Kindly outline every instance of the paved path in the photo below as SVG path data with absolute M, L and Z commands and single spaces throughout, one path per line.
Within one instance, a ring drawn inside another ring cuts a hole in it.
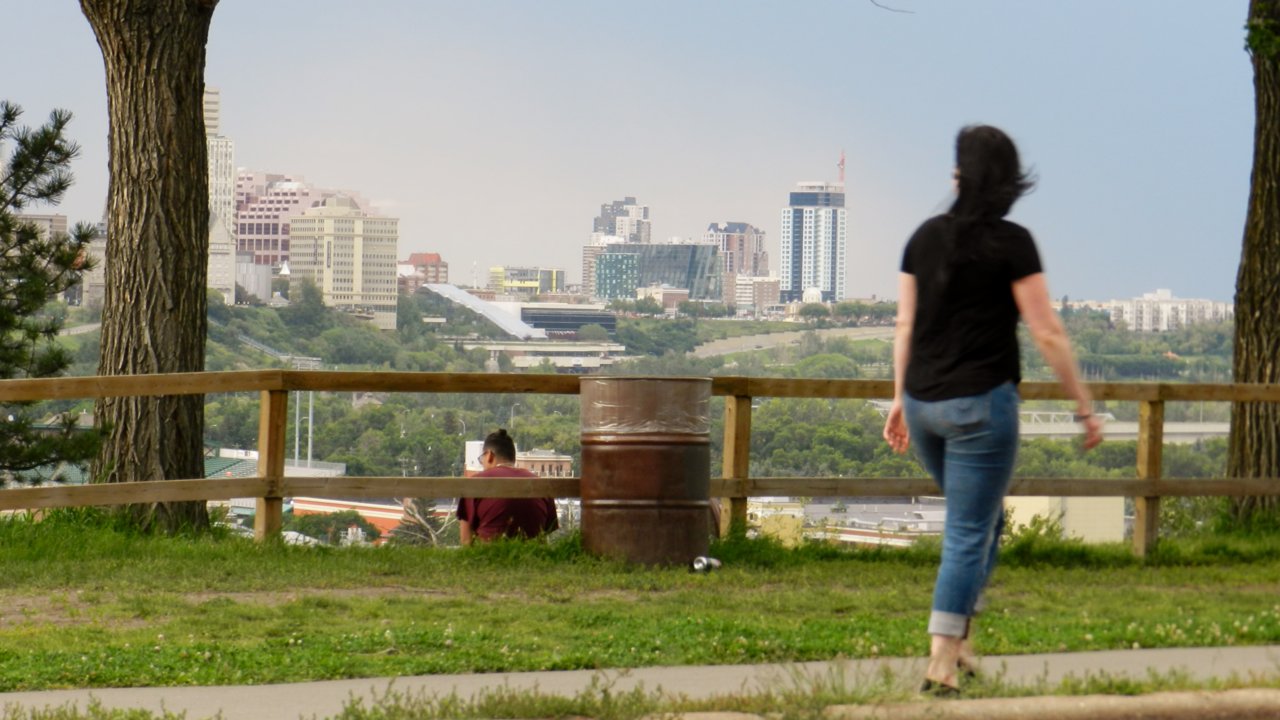
M 91 323 L 67 328 L 65 327 L 59 331 L 59 335 L 76 335 L 85 334 L 99 330 L 101 326 L 101 323 Z
M 923 671 L 923 658 L 889 659 L 766 665 L 665 667 L 624 670 L 441 675 L 351 680 L 259 686 L 140 688 L 0 693 L 0 708 L 11 705 L 36 708 L 74 704 L 82 709 L 94 698 L 106 708 L 141 708 L 155 711 L 185 712 L 188 720 L 200 720 L 220 712 L 223 720 L 264 720 L 332 717 L 354 696 L 369 700 L 391 687 L 401 692 L 447 695 L 454 692 L 465 698 L 490 688 L 535 689 L 547 694 L 574 695 L 603 680 L 618 692 L 640 687 L 695 699 L 771 689 L 808 687 L 813 681 L 839 679 L 852 686 L 862 682 L 881 683 L 885 669 L 906 685 L 913 684 Z M 1183 673 L 1189 679 L 1280 678 L 1280 646 L 1132 650 L 991 657 L 983 660 L 983 671 L 1011 685 L 1054 687 L 1065 678 L 1103 675 L 1147 680 L 1149 673 Z M 1280 717 L 1279 701 L 1274 716 Z

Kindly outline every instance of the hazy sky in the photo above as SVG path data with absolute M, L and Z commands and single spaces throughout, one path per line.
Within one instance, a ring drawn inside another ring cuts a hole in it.
M 439 251 L 460 284 L 494 263 L 566 267 L 571 282 L 580 279 L 580 253 L 600 204 L 631 195 L 651 207 L 654 238 L 699 237 L 710 222 L 747 221 L 766 230 L 776 271 L 780 210 L 798 180 L 835 180 L 841 149 L 847 154 L 849 295 L 894 295 L 900 247 L 917 224 L 947 202 L 954 135 L 967 122 L 995 123 L 1011 133 L 1041 182 L 1010 216 L 1030 227 L 1039 243 L 1054 296 L 1103 299 L 1128 297 L 1165 286 L 1181 297 L 1232 298 L 1248 192 L 1253 124 L 1251 69 L 1242 43 L 1247 0 L 881 0 L 911 13 L 885 11 L 868 0 L 645 0 L 471 0 L 441 1 L 222 0 L 213 18 L 205 81 L 223 91 L 223 133 L 235 139 L 237 166 L 301 174 L 318 185 L 355 189 L 401 221 L 400 253 Z M 59 210 L 75 221 L 100 219 L 107 185 L 105 92 L 100 52 L 75 0 L 14 0 L 4 13 L 9 32 L 0 47 L 1 97 L 23 106 L 32 125 L 57 106 L 74 111 L 71 133 L 83 147 L 75 185 Z

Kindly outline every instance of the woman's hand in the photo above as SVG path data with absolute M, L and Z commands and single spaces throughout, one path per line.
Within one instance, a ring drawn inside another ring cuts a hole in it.
M 901 400 L 894 400 L 886 419 L 883 436 L 895 453 L 903 454 L 907 451 L 909 444 L 909 434 L 903 414 L 903 406 Z
M 1102 418 L 1095 414 L 1090 413 L 1081 419 L 1084 431 L 1083 449 L 1089 450 L 1095 447 L 1103 441 L 1103 422 Z

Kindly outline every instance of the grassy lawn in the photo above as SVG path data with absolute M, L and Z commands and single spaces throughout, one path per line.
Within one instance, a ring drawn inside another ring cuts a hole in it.
M 698 344 L 703 344 L 715 340 L 737 337 L 782 332 L 790 332 L 808 329 L 804 323 L 789 322 L 772 320 L 734 320 L 698 319 L 695 328 Z
M 154 538 L 118 531 L 71 513 L 42 523 L 0 521 L 0 690 L 151 685 L 259 683 L 408 674 L 758 662 L 924 654 L 924 628 L 936 564 L 936 546 L 904 550 L 848 550 L 813 546 L 787 551 L 767 542 L 738 540 L 718 543 L 713 550 L 725 567 L 710 574 L 630 567 L 585 556 L 572 538 L 546 545 L 513 543 L 463 550 L 407 548 L 347 549 L 258 545 L 235 538 Z M 1256 536 L 1170 542 L 1148 563 L 1136 562 L 1123 547 L 1090 548 L 1029 536 L 1009 544 L 976 639 L 982 653 L 1003 654 L 1112 648 L 1280 643 L 1280 537 Z

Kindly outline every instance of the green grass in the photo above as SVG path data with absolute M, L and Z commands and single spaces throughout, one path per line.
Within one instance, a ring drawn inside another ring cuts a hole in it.
M 153 685 L 260 683 L 416 674 L 769 662 L 922 655 L 937 547 L 929 544 L 909 550 L 847 550 L 811 544 L 791 551 L 764 541 L 733 540 L 717 543 L 712 552 L 725 561 L 722 571 L 698 575 L 679 568 L 638 568 L 588 557 L 573 538 L 550 544 L 506 543 L 463 550 L 406 548 L 346 549 L 260 545 L 233 538 L 144 537 L 94 520 L 92 513 L 62 513 L 43 523 L 0 521 L 0 690 Z M 991 592 L 991 610 L 978 625 L 977 646 L 986 655 L 1142 647 L 1280 643 L 1280 535 L 1257 534 L 1168 542 L 1145 564 L 1118 546 L 1095 548 L 1028 535 L 1010 542 Z

